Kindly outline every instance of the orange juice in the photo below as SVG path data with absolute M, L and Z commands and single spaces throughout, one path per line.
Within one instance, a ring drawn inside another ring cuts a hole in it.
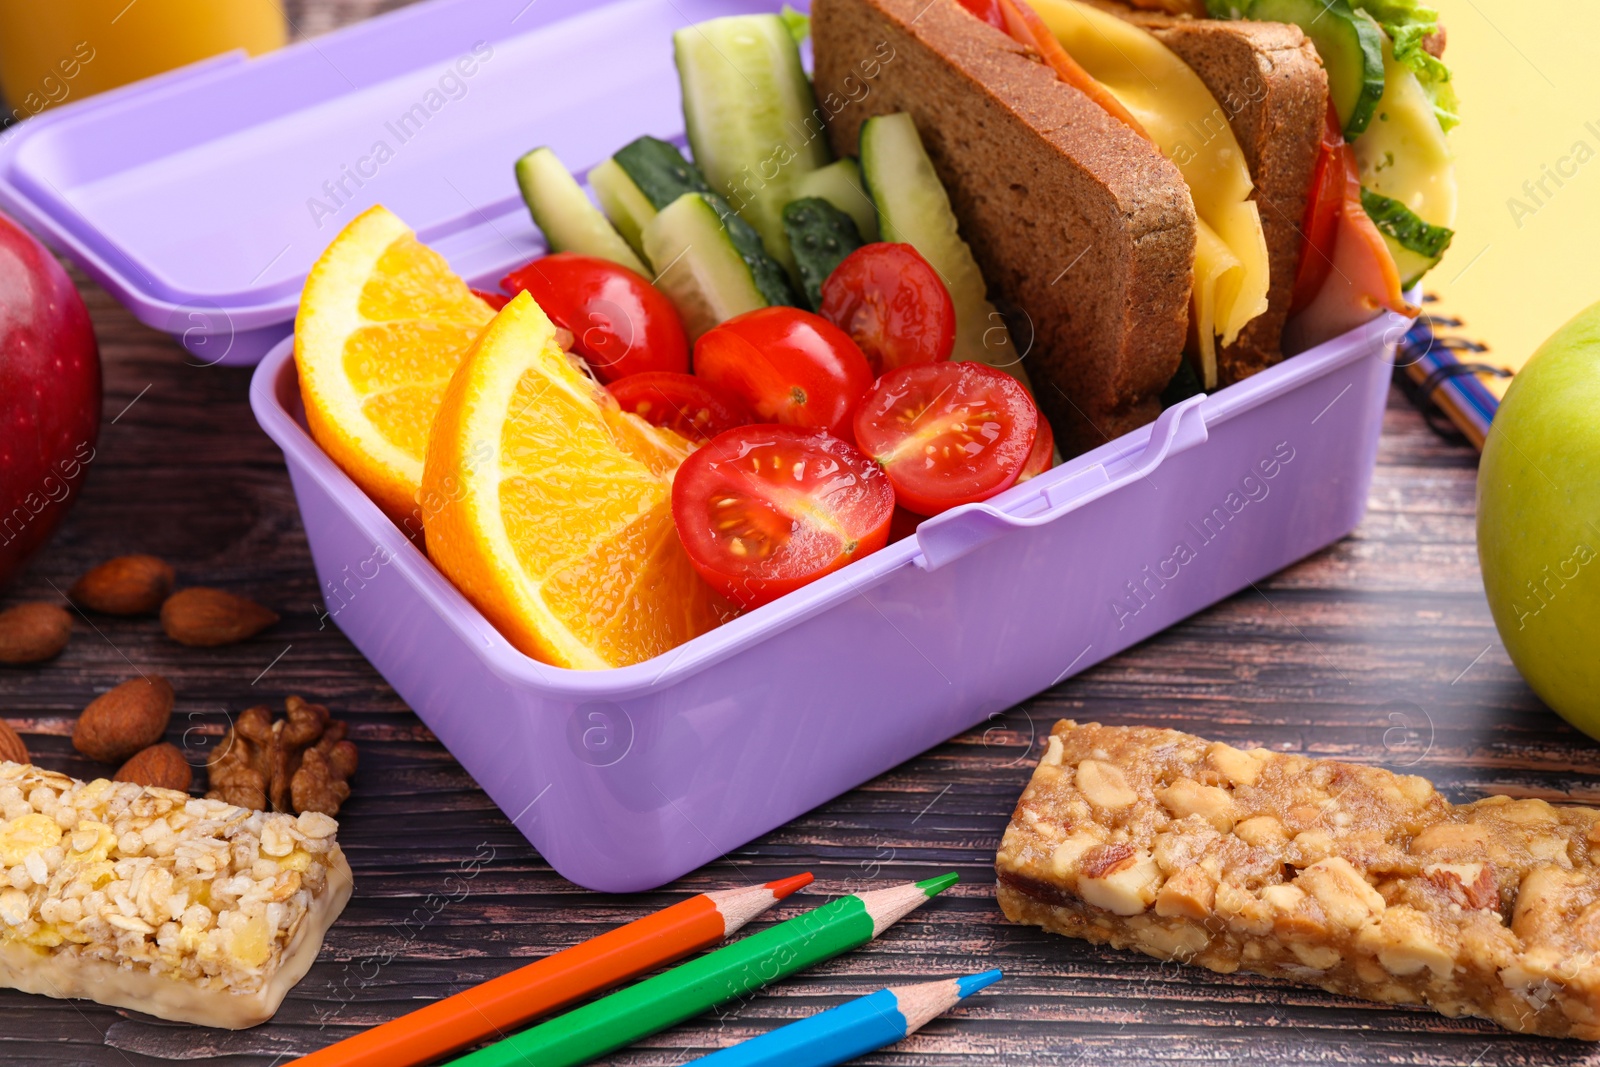
M 9 113 L 20 119 L 66 101 L 85 96 L 241 47 L 253 55 L 279 47 L 285 42 L 284 17 L 276 0 L 0 0 L 0 88 Z

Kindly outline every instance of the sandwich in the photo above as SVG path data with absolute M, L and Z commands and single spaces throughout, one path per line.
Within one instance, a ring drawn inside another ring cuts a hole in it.
M 1445 134 L 1456 119 L 1437 14 L 1408 0 L 1142 0 L 1139 6 L 1101 0 L 814 0 L 811 14 L 817 99 L 829 110 L 827 133 L 837 154 L 857 155 L 863 125 L 876 116 L 909 113 L 997 305 L 1004 309 L 1044 410 L 1066 454 L 1082 452 L 1152 420 L 1172 397 L 1227 386 L 1371 319 L 1383 309 L 1415 316 L 1405 291 L 1440 260 L 1452 237 L 1456 191 Z

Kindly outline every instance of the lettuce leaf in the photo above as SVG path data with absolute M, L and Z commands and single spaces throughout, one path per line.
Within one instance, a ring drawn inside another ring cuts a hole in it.
M 1439 30 L 1439 12 L 1415 0 L 1357 0 L 1355 6 L 1373 18 L 1392 41 L 1395 60 L 1414 72 L 1431 99 L 1442 128 L 1447 132 L 1459 123 L 1459 103 L 1451 81 L 1451 72 L 1443 61 L 1427 52 L 1424 41 Z
M 804 43 L 810 35 L 810 17 L 796 10 L 786 3 L 779 12 L 779 16 L 797 45 Z

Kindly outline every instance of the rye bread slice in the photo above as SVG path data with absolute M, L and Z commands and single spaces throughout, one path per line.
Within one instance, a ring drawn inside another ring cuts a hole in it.
M 835 151 L 855 155 L 862 122 L 871 115 L 910 112 L 994 297 L 1017 312 L 1015 340 L 1025 357 L 1041 407 L 1051 419 L 1064 454 L 1078 454 L 1157 417 L 1160 393 L 1178 368 L 1186 337 L 1195 240 L 1195 216 L 1188 190 L 1175 166 L 1149 144 L 1059 79 L 1030 52 L 969 14 L 954 0 L 813 0 L 812 17 L 817 95 Z
M 1327 76 L 1314 47 L 1298 26 L 1279 23 L 1184 18 L 1136 9 L 1110 0 L 1091 0 L 1099 6 L 1149 30 L 1198 74 L 1228 118 L 1256 186 L 1251 198 L 1257 203 L 1269 256 L 1270 278 L 1267 310 L 1245 327 L 1234 344 L 1218 352 L 1219 385 L 1227 386 L 1282 360 L 1281 335 L 1288 315 L 1302 244 L 1302 225 L 1328 102 Z

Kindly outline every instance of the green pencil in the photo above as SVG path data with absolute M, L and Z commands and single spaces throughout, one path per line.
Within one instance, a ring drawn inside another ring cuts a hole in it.
M 450 1067 L 568 1067 L 586 1062 L 800 970 L 864 944 L 959 879 L 952 873 L 923 881 L 846 896 L 577 1009 L 452 1062 Z

